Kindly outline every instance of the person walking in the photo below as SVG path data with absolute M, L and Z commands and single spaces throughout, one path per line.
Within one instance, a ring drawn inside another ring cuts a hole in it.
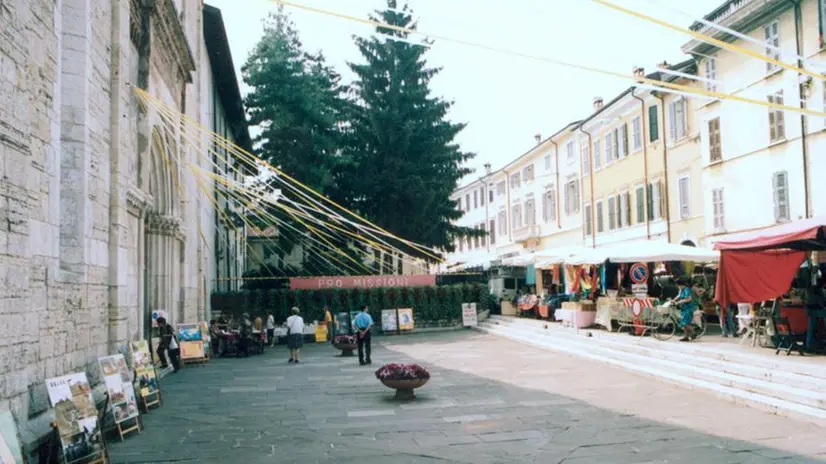
M 157 351 L 158 356 L 161 362 L 161 368 L 167 368 L 168 366 L 167 358 L 166 354 L 168 353 L 173 368 L 173 372 L 178 372 L 179 368 L 179 347 L 172 326 L 168 324 L 164 317 L 159 317 L 157 320 L 159 330 L 160 340 Z
M 679 289 L 679 293 L 673 300 L 674 304 L 680 308 L 680 317 L 678 323 L 684 333 L 684 337 L 679 341 L 689 341 L 696 338 L 695 328 L 693 325 L 694 312 L 699 308 L 693 296 L 690 288 L 684 278 L 679 278 L 676 283 Z
M 266 324 L 267 337 L 267 341 L 271 347 L 275 346 L 274 332 L 275 326 L 275 321 L 274 316 L 271 312 L 268 316 Z
M 303 318 L 299 315 L 300 311 L 297 307 L 293 307 L 291 310 L 292 315 L 287 319 L 288 341 L 288 347 L 290 351 L 290 356 L 289 363 L 299 363 L 300 349 L 303 344 L 304 322 Z
M 717 305 L 719 321 L 723 337 L 727 337 L 730 335 L 733 337 L 738 337 L 738 330 L 733 318 L 733 314 L 737 309 L 737 304 L 731 304 L 727 306 Z
M 334 333 L 334 328 L 333 319 L 328 307 L 325 306 L 324 309 L 325 314 L 324 315 L 324 319 L 327 330 L 327 338 L 329 343 L 332 343 L 333 338 L 335 334 Z
M 354 323 L 357 331 L 358 353 L 360 365 L 367 365 L 372 364 L 371 357 L 371 331 L 374 321 L 368 312 L 368 305 L 363 305 L 361 311 L 355 318 Z

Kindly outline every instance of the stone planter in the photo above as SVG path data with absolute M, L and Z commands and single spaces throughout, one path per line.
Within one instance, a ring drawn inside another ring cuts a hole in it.
M 358 344 L 349 344 L 335 343 L 334 347 L 342 351 L 341 356 L 344 357 L 350 357 L 354 356 L 354 350 L 358 349 Z
M 396 389 L 396 393 L 394 399 L 399 400 L 411 400 L 415 399 L 415 395 L 414 390 L 421 387 L 427 383 L 429 379 L 424 378 L 424 379 L 401 380 L 381 379 L 382 383 L 389 388 Z

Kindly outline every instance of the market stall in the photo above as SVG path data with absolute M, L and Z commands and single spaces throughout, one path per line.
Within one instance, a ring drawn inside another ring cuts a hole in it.
M 602 276 L 600 266 L 606 259 L 605 250 L 582 247 L 571 247 L 564 250 L 555 257 L 546 258 L 545 263 L 558 259 L 563 265 L 565 281 L 564 292 L 571 296 L 570 301 L 563 302 L 560 309 L 554 310 L 554 318 L 567 326 L 578 328 L 588 327 L 594 324 L 596 319 L 596 297 L 601 287 Z
M 826 215 L 746 233 L 737 234 L 715 243 L 715 249 L 721 252 L 715 298 L 720 305 L 728 305 L 732 303 L 757 303 L 769 300 L 778 300 L 770 322 L 781 322 L 788 328 L 793 320 L 807 319 L 805 335 L 807 350 L 813 347 L 817 330 L 822 327 L 826 311 L 823 307 L 823 302 L 811 297 L 804 303 L 798 298 L 794 299 L 790 290 L 804 262 L 808 260 L 809 276 L 808 282 L 799 282 L 798 287 L 815 295 L 813 278 L 820 274 L 811 260 L 811 251 L 826 251 Z
M 617 292 L 601 298 L 598 304 L 597 323 L 610 328 L 614 319 L 621 327 L 634 327 L 637 334 L 641 335 L 644 330 L 643 326 L 652 325 L 645 322 L 659 319 L 660 315 L 656 313 L 660 302 L 665 297 L 659 291 L 653 292 L 653 288 L 659 285 L 654 275 L 655 263 L 689 262 L 694 263 L 706 263 L 719 261 L 719 251 L 664 242 L 647 241 L 609 248 L 606 252 L 608 262 L 618 265 Z M 622 283 L 629 283 L 628 288 Z

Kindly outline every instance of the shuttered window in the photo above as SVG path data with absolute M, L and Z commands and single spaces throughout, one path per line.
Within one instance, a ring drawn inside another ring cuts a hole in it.
M 616 227 L 616 201 L 615 197 L 610 197 L 608 200 L 608 224 L 609 230 L 614 230 Z
M 789 194 L 788 175 L 786 171 L 779 172 L 776 172 L 773 177 L 774 216 L 777 223 L 790 220 Z
M 646 202 L 645 195 L 645 186 L 640 186 L 636 188 L 636 194 L 635 192 L 636 199 L 637 221 L 638 224 L 645 222 L 645 206 Z
M 708 122 L 709 144 L 710 161 L 714 162 L 722 160 L 721 136 L 720 129 L 720 117 L 712 119 Z
M 769 124 L 770 142 L 776 142 L 785 139 L 785 128 L 784 111 L 779 109 L 771 108 L 769 110 Z M 782 105 L 784 104 L 783 92 L 780 91 L 775 94 L 768 97 L 768 101 L 775 104 Z
M 679 210 L 681 219 L 689 218 L 691 214 L 690 201 L 690 179 L 687 175 L 683 177 L 679 178 L 678 190 L 679 198 Z
M 653 106 L 649 107 L 649 142 L 656 142 L 659 138 L 659 132 L 658 115 L 659 117 L 658 109 L 658 105 Z
M 713 226 L 715 231 L 723 231 L 725 228 L 724 215 L 723 188 L 719 188 L 712 191 L 713 215 Z

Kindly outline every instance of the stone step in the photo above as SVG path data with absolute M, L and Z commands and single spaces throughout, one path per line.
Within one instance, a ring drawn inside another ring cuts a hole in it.
M 666 342 L 647 337 L 631 337 L 625 332 L 619 334 L 597 329 L 577 329 L 564 328 L 560 324 L 521 318 L 493 316 L 486 323 L 499 324 L 518 324 L 541 328 L 548 326 L 547 330 L 559 336 L 580 337 L 587 337 L 596 341 L 612 343 L 622 343 L 628 346 L 644 346 L 658 350 L 690 355 L 691 359 L 702 358 L 708 361 L 723 361 L 758 368 L 763 368 L 771 372 L 781 372 L 785 374 L 794 374 L 802 376 L 796 379 L 814 384 L 819 389 L 826 392 L 826 357 L 801 357 L 797 355 L 787 356 L 782 354 L 774 357 L 772 350 L 761 348 L 766 354 L 755 354 L 750 346 L 734 344 L 725 344 L 725 347 L 718 346 L 706 347 L 702 341 L 691 343 L 677 343 L 676 338 Z
M 738 357 L 739 356 L 711 358 L 697 354 L 707 351 L 694 349 L 690 346 L 700 343 L 684 344 L 674 341 L 662 341 L 651 338 L 630 337 L 626 334 L 621 335 L 611 334 L 607 337 L 592 336 L 587 338 L 571 329 L 563 328 L 556 325 L 527 320 L 523 322 L 517 321 L 501 321 L 498 325 L 492 322 L 491 327 L 511 327 L 532 332 L 534 336 L 575 341 L 587 340 L 590 345 L 596 344 L 616 350 L 713 370 L 726 374 L 734 375 L 795 388 L 826 394 L 826 382 L 817 377 L 786 371 L 783 361 L 787 359 L 787 356 L 778 357 L 780 361 L 767 363 L 772 367 L 762 367 L 753 362 L 753 357 L 763 361 L 764 356 Z M 733 345 L 733 349 L 747 349 L 738 345 Z M 670 349 L 676 345 L 684 349 Z
M 826 410 L 826 393 L 802 388 L 798 386 L 786 385 L 717 370 L 715 366 L 706 366 L 690 364 L 682 360 L 671 360 L 657 357 L 657 351 L 643 348 L 638 351 L 629 351 L 619 350 L 597 343 L 577 342 L 572 340 L 571 344 L 605 356 L 632 362 L 648 364 L 649 366 L 680 373 L 688 376 L 755 393 L 795 402 L 817 408 Z M 516 335 L 533 338 L 542 336 L 533 331 L 510 327 L 502 330 L 509 330 Z M 556 342 L 558 338 L 548 337 L 552 342 Z
M 498 326 L 494 324 L 485 324 L 478 327 L 481 331 L 540 347 L 606 363 L 662 379 L 693 390 L 705 390 L 725 400 L 754 407 L 775 414 L 790 416 L 821 424 L 826 426 L 826 409 L 815 406 L 824 400 L 819 393 L 764 382 L 714 371 L 710 369 L 693 366 L 687 367 L 677 363 L 616 350 L 590 343 L 585 338 L 581 341 L 551 337 L 536 337 L 535 333 L 522 331 L 518 328 Z

